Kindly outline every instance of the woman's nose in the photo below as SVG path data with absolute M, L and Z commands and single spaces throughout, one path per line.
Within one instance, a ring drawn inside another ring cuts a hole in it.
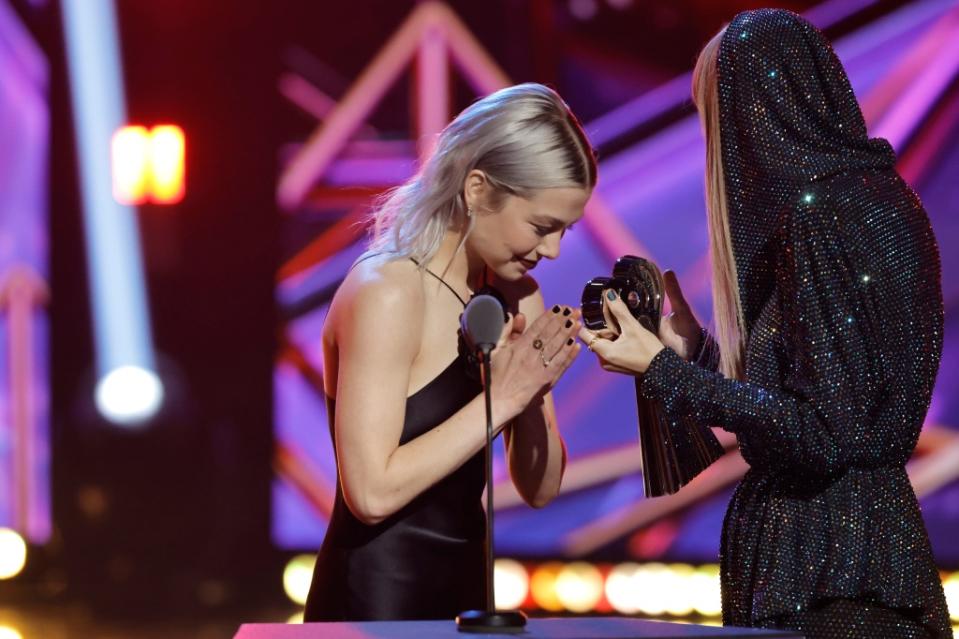
M 540 256 L 550 259 L 555 259 L 560 254 L 560 242 L 561 234 L 558 232 L 546 236 L 540 245 L 537 250 Z

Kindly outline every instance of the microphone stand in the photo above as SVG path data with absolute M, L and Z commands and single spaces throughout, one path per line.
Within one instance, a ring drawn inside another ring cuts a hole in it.
M 492 455 L 493 428 L 491 398 L 491 371 L 490 356 L 493 346 L 484 344 L 477 348 L 481 364 L 484 387 L 486 422 L 486 446 L 485 450 L 486 484 L 486 535 L 485 540 L 486 610 L 467 610 L 456 617 L 458 631 L 474 633 L 513 634 L 524 632 L 527 616 L 522 611 L 497 611 L 495 606 L 493 544 L 493 524 L 494 526 Z

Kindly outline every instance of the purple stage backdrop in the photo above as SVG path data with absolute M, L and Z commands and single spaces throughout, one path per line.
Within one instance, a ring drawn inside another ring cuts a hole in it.
M 13 528 L 34 543 L 44 543 L 50 535 L 49 444 L 48 425 L 49 417 L 48 317 L 46 311 L 48 260 L 47 197 L 49 141 L 48 75 L 47 60 L 6 0 L 0 0 L 0 167 L 0 527 Z
M 941 566 L 959 566 L 959 547 L 951 538 L 959 527 L 959 368 L 955 365 L 959 339 L 959 323 L 953 311 L 959 296 L 959 98 L 955 86 L 959 68 L 959 10 L 954 0 L 925 0 L 908 4 L 835 40 L 835 50 L 846 66 L 873 135 L 887 137 L 900 153 L 900 171 L 919 193 L 933 220 L 943 255 L 943 281 L 947 312 L 944 360 L 928 421 L 910 470 Z M 722 515 L 743 464 L 731 451 L 701 481 L 671 498 L 644 500 L 637 445 L 635 396 L 631 379 L 601 371 L 592 357 L 582 356 L 555 390 L 559 419 L 571 455 L 563 493 L 550 507 L 535 511 L 520 504 L 506 479 L 501 450 L 497 462 L 497 552 L 514 556 L 664 559 L 709 563 L 717 559 Z M 688 111 L 688 75 L 654 88 L 585 126 L 596 145 L 616 149 L 602 156 L 599 186 L 586 221 L 564 239 L 561 258 L 536 270 L 547 303 L 578 304 L 581 284 L 592 276 L 606 274 L 624 246 L 676 271 L 700 319 L 711 320 L 706 224 L 702 183 L 704 150 L 697 117 Z M 330 224 L 308 245 L 292 231 L 277 292 L 283 322 L 275 375 L 275 430 L 277 441 L 273 534 L 276 545 L 293 550 L 316 550 L 323 537 L 335 486 L 336 474 L 322 391 L 322 364 L 319 337 L 330 295 L 363 245 L 344 230 L 355 218 L 357 208 L 344 205 L 330 215 Z M 355 142 L 321 177 L 320 185 L 356 189 L 400 182 L 413 171 L 413 144 L 390 142 L 390 152 L 373 153 L 377 132 L 361 128 L 367 147 Z M 643 123 L 670 113 L 683 113 L 635 143 L 616 144 Z M 810 19 L 825 29 L 850 3 L 832 2 L 809 13 Z M 304 205 L 289 219 L 291 229 L 318 210 Z

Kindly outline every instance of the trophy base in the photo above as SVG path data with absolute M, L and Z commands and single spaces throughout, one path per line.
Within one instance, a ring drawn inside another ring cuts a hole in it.
M 455 618 L 459 632 L 474 633 L 505 634 L 517 634 L 523 632 L 527 621 L 526 615 L 520 611 L 492 611 L 470 610 L 462 613 Z

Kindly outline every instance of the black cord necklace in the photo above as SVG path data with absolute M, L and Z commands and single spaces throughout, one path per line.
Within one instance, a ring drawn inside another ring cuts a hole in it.
M 480 380 L 480 364 L 472 348 L 469 347 L 461 329 L 458 329 L 458 353 L 466 360 L 466 371 L 469 377 L 475 380 Z M 482 287 L 472 293 L 470 299 L 478 295 L 491 295 L 499 301 L 503 309 L 505 323 L 509 319 L 506 300 L 502 293 L 488 283 L 488 269 L 484 267 L 483 279 L 484 283 Z M 421 265 L 424 270 L 439 281 L 452 292 L 465 308 L 467 304 L 463 299 L 449 283 L 426 267 Z M 419 267 L 419 262 L 411 257 L 411 261 Z
M 422 266 L 423 270 L 436 279 L 452 292 L 464 307 L 464 309 L 467 303 L 457 291 L 447 282 L 441 277 L 429 269 L 428 267 Z M 420 263 L 415 259 L 411 257 L 410 260 L 419 267 Z M 484 271 L 484 280 L 485 278 L 485 269 Z

